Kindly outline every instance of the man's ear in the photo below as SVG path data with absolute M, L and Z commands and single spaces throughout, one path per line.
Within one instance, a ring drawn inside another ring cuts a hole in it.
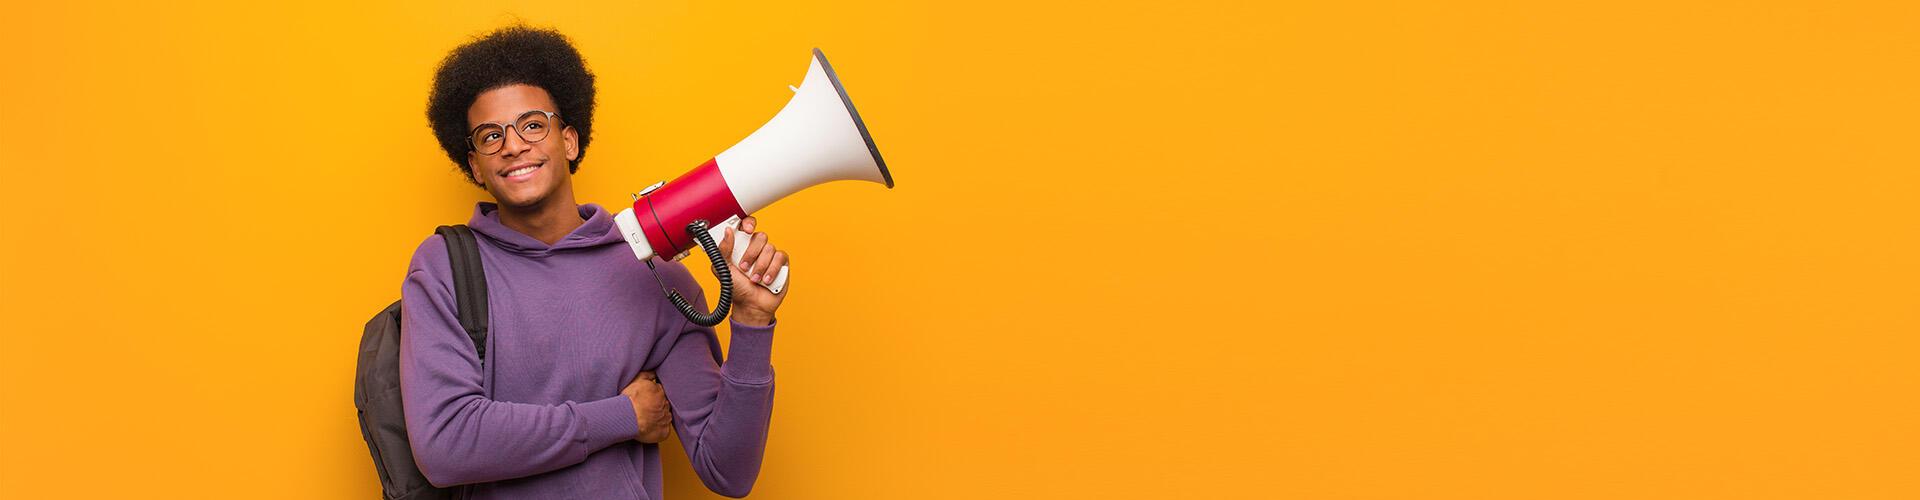
M 579 156 L 578 141 L 578 134 L 576 129 L 570 125 L 563 128 L 563 137 L 565 141 L 565 145 L 567 158 L 570 162 L 577 160 Z

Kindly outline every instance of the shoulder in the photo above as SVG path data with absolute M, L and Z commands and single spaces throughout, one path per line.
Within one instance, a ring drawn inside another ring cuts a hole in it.
M 654 258 L 654 271 L 668 286 L 683 290 L 700 290 L 701 286 L 689 269 L 683 262 Z
M 436 284 L 435 288 L 451 290 L 452 274 L 449 253 L 445 239 L 437 233 L 428 236 L 417 245 L 410 258 L 405 278 L 406 283 L 423 285 Z M 403 286 L 403 296 L 408 291 Z
M 664 281 L 671 285 L 681 286 L 697 284 L 687 266 L 683 262 L 661 259 L 656 257 L 652 260 L 656 271 Z
M 412 254 L 409 265 L 409 273 L 420 271 L 437 269 L 446 267 L 449 262 L 449 252 L 444 238 L 438 234 L 433 234 L 426 237 L 416 248 Z

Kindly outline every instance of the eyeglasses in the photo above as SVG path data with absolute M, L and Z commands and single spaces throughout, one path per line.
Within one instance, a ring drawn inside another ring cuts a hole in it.
M 547 136 L 552 125 L 558 119 L 556 113 L 536 109 L 528 111 L 517 118 L 512 124 L 504 125 L 492 122 L 484 123 L 474 128 L 469 136 L 470 148 L 483 155 L 492 155 L 498 153 L 504 145 L 506 129 L 510 128 L 525 142 L 530 144 L 540 142 Z

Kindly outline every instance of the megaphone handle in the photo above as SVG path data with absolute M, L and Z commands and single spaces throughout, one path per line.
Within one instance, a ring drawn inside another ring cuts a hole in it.
M 745 232 L 735 231 L 730 226 L 726 228 L 734 235 L 732 262 L 738 262 L 744 257 L 747 247 L 751 243 L 749 235 Z M 783 264 L 775 276 L 773 283 L 765 287 L 775 294 L 782 293 L 788 277 L 789 267 Z
M 717 245 L 709 232 L 705 220 L 697 220 L 686 225 L 686 229 L 708 256 L 720 288 L 713 312 L 701 313 L 675 290 L 667 290 L 668 298 L 682 314 L 692 322 L 701 326 L 714 326 L 721 322 L 728 314 L 731 302 L 732 282 L 730 273 Z M 646 264 L 652 268 L 650 259 Z
M 778 272 L 777 272 L 772 284 L 766 287 L 774 294 L 779 294 L 783 292 L 788 277 L 789 267 L 783 264 Z
M 747 247 L 751 244 L 749 234 L 735 230 L 741 218 L 735 216 L 728 219 L 709 231 L 714 238 L 723 238 L 729 233 L 733 235 L 734 240 L 732 248 L 731 262 L 738 262 L 744 257 Z M 788 277 L 789 267 L 783 264 L 776 274 L 773 283 L 765 287 L 775 294 L 783 293 Z

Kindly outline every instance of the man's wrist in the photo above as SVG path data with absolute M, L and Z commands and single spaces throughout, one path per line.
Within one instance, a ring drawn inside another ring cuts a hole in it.
M 774 319 L 772 313 L 764 313 L 747 309 L 739 309 L 732 314 L 731 320 L 736 323 L 747 326 L 760 327 L 764 327 L 770 325 Z

